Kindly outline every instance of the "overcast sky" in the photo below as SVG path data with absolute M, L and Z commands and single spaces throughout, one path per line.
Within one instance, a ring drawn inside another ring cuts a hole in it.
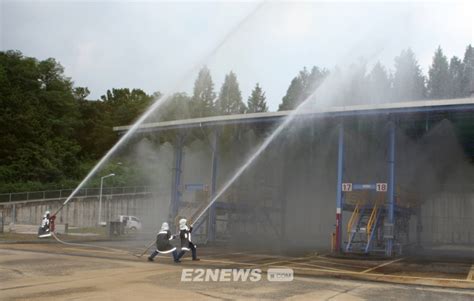
M 302 67 L 315 65 L 329 68 L 364 57 L 373 62 L 380 59 L 388 68 L 393 68 L 393 59 L 403 49 L 411 47 L 416 54 L 423 71 L 427 72 L 435 48 L 440 44 L 448 57 L 455 55 L 462 57 L 466 46 L 474 41 L 474 1 L 440 1 L 436 2 L 416 1 L 383 2 L 368 1 L 287 3 L 283 2 L 176 2 L 140 1 L 18 1 L 0 0 L 0 50 L 15 49 L 27 55 L 43 59 L 50 57 L 56 58 L 65 68 L 65 73 L 74 80 L 76 86 L 88 86 L 92 93 L 90 98 L 97 99 L 109 88 L 141 88 L 150 93 L 157 91 L 172 92 L 176 90 L 192 93 L 192 84 L 198 72 L 192 67 L 206 64 L 210 69 L 218 92 L 226 73 L 233 70 L 237 75 L 245 102 L 256 82 L 263 86 L 271 110 L 276 110 L 291 80 Z M 224 40 L 218 51 L 209 55 Z

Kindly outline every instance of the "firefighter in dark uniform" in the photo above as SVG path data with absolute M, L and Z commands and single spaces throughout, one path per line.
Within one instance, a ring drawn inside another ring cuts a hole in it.
M 181 243 L 181 250 L 177 257 L 178 261 L 185 253 L 187 251 L 191 250 L 192 254 L 192 260 L 196 260 L 194 261 L 200 260 L 197 258 L 196 249 L 196 245 L 192 242 L 191 238 L 192 226 L 188 226 L 187 224 L 187 220 L 185 219 L 180 219 L 179 224 L 180 235 Z
M 176 235 L 171 235 L 171 232 L 170 232 L 168 223 L 164 222 L 161 227 L 160 231 L 157 235 L 156 242 L 156 246 L 157 248 L 148 258 L 149 261 L 153 261 L 155 256 L 156 256 L 160 253 L 161 254 L 165 254 L 172 253 L 173 258 L 175 263 L 179 263 L 180 262 L 178 256 L 178 254 L 176 249 L 177 248 L 172 245 L 171 246 L 170 240 L 174 239 Z

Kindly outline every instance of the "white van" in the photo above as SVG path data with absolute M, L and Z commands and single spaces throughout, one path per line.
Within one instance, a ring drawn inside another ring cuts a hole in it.
M 134 232 L 142 229 L 142 224 L 140 220 L 137 217 L 133 216 L 129 216 L 121 215 L 120 214 L 119 219 L 120 222 L 125 224 L 125 229 Z

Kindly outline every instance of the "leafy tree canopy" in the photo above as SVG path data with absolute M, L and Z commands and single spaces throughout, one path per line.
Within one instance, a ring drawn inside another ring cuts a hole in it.
M 248 110 L 246 111 L 249 113 L 266 112 L 268 111 L 268 107 L 266 103 L 266 98 L 265 93 L 258 83 L 257 83 L 250 96 L 247 103 Z
M 399 56 L 395 58 L 395 68 L 393 81 L 394 97 L 395 101 L 405 101 L 422 99 L 426 96 L 425 78 L 417 61 L 415 55 L 411 49 L 403 50 Z
M 199 117 L 210 116 L 215 113 L 215 104 L 216 94 L 214 91 L 214 84 L 209 70 L 207 67 L 203 67 L 200 71 L 195 81 L 193 91 L 193 95 L 191 101 L 192 117 Z
M 0 145 L 0 182 L 31 181 L 58 181 L 65 178 L 77 176 L 76 169 L 79 163 L 77 156 L 80 150 L 80 146 L 75 138 L 75 133 L 80 124 L 79 120 L 80 114 L 78 105 L 74 97 L 71 80 L 64 75 L 62 66 L 52 58 L 40 61 L 33 58 L 25 57 L 19 52 L 15 51 L 0 52 Z
M 429 97 L 433 99 L 439 99 L 446 98 L 450 97 L 450 80 L 449 65 L 447 57 L 443 53 L 441 47 L 438 47 L 434 55 L 432 64 L 429 69 L 427 86 L 428 92 Z
M 239 86 L 235 73 L 231 71 L 230 73 L 225 76 L 224 82 L 221 88 L 217 102 L 217 109 L 220 114 L 225 115 L 244 113 L 246 111 L 246 107 L 242 100 L 241 92 Z

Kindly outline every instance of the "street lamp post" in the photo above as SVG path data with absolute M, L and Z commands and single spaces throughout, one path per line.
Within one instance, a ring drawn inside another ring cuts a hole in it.
M 112 172 L 111 174 L 101 177 L 100 191 L 99 200 L 99 205 L 98 220 L 98 224 L 100 227 L 101 223 L 101 217 L 102 205 L 102 201 L 103 183 L 104 179 L 106 178 L 115 176 L 114 172 L 113 174 Z

